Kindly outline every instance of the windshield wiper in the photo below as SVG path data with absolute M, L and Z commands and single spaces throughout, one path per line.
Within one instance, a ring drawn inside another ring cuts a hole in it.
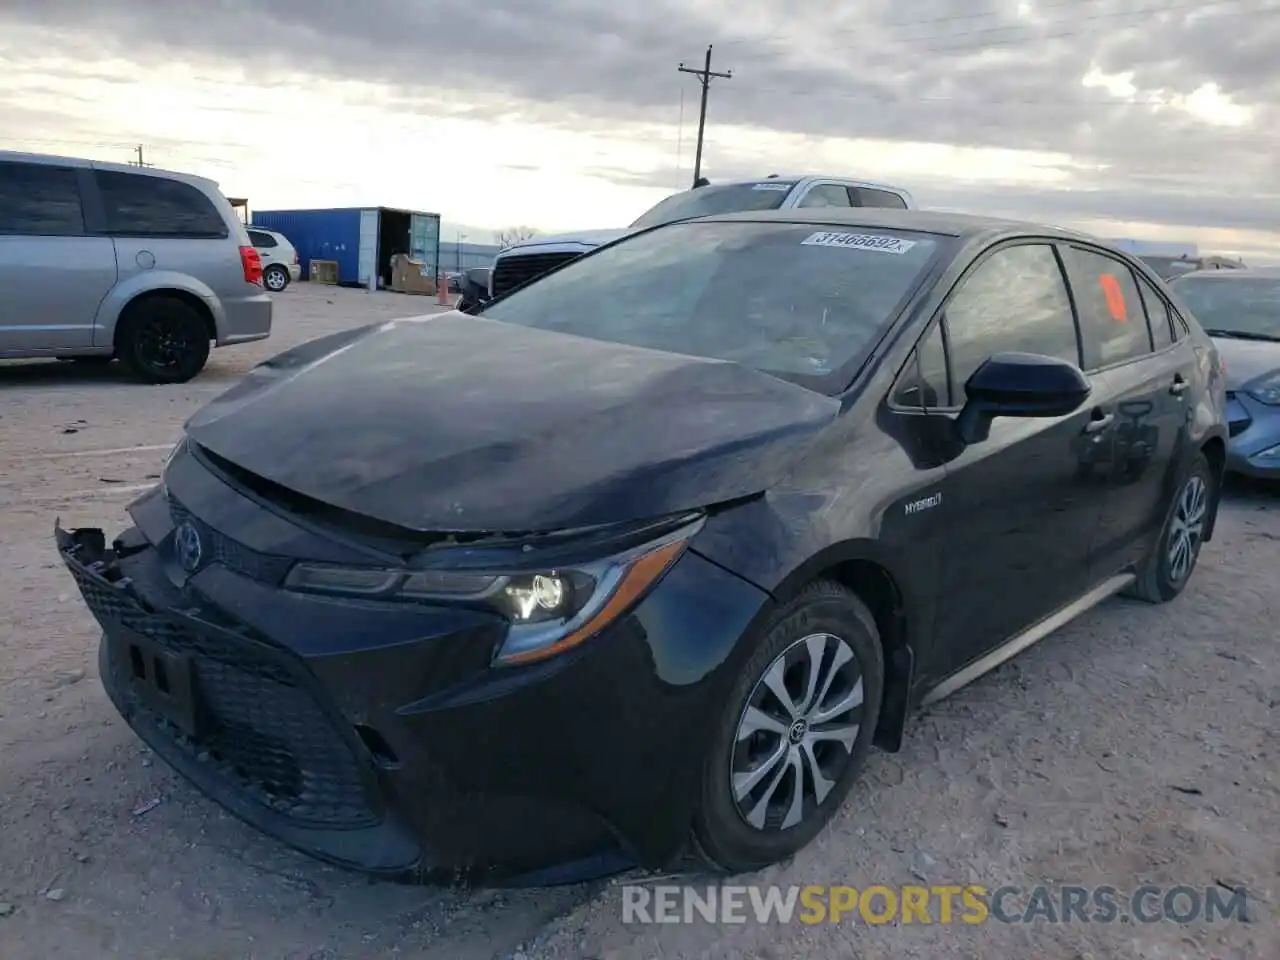
M 1254 333 L 1243 331 L 1206 328 L 1205 332 L 1212 337 L 1270 342 L 1280 342 L 1280 336 L 1260 333 Z

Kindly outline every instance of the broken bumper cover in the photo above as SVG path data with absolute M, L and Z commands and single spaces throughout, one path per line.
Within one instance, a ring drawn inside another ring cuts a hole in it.
M 136 577 L 144 567 L 122 570 L 121 559 L 148 546 L 119 541 L 108 550 L 101 530 L 55 528 L 58 550 L 104 633 L 99 651 L 100 676 L 109 698 L 133 730 L 162 758 L 218 803 L 259 829 L 323 859 L 377 873 L 401 875 L 417 868 L 421 854 L 411 834 L 385 815 L 368 763 L 362 763 L 356 745 L 321 705 L 309 677 L 286 653 L 236 631 L 175 609 L 158 612 L 150 606 Z M 153 577 L 148 593 L 166 593 L 162 584 Z
M 758 590 L 690 552 L 640 607 L 576 653 L 517 670 L 493 671 L 485 638 L 452 610 L 401 603 L 390 609 L 293 593 L 245 574 L 247 556 L 219 548 L 218 559 L 188 578 L 174 569 L 172 505 L 161 495 L 140 500 L 130 511 L 139 523 L 109 546 L 100 529 L 56 530 L 58 550 L 104 633 L 100 655 L 102 681 L 114 705 L 137 734 L 192 784 L 249 824 L 299 850 L 345 867 L 410 882 L 542 885 L 587 880 L 631 867 L 667 866 L 683 853 L 702 755 L 700 737 L 726 676 L 672 682 L 688 665 L 690 636 L 699 642 L 709 669 L 719 664 L 763 599 Z M 702 597 L 728 615 L 716 616 L 698 600 L 703 616 L 690 620 L 690 598 Z
M 183 606 L 183 596 L 164 580 L 156 551 L 133 529 L 108 549 L 101 529 L 63 530 L 54 530 L 60 554 L 104 632 L 99 651 L 100 676 L 110 700 L 137 735 L 194 786 L 251 826 L 321 860 L 400 882 L 550 884 L 593 878 L 634 865 L 599 821 L 575 809 L 568 825 L 564 808 L 473 796 L 441 782 L 440 772 L 423 764 L 408 772 L 398 762 L 382 765 L 301 659 L 276 645 L 252 637 L 223 617 Z

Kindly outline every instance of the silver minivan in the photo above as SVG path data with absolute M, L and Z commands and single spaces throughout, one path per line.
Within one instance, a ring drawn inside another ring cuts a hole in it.
M 272 328 L 272 300 L 263 285 L 261 261 L 233 207 L 212 180 L 186 174 L 78 159 L 0 151 L 0 359 L 47 357 L 103 364 L 117 358 L 137 379 L 150 383 L 187 382 L 204 368 L 212 344 L 220 347 L 268 338 Z

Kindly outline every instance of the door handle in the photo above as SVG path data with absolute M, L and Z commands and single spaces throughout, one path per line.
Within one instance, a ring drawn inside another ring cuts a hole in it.
M 1114 413 L 1101 414 L 1100 411 L 1095 411 L 1095 416 L 1087 423 L 1083 429 L 1083 434 L 1092 434 L 1097 433 L 1105 429 L 1114 421 L 1115 417 Z
M 1176 374 L 1172 384 L 1168 391 L 1173 395 L 1180 395 L 1189 387 L 1189 382 L 1183 378 L 1181 374 Z

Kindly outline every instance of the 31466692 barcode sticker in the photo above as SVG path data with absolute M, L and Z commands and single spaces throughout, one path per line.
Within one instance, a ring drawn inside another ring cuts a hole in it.
M 785 192 L 791 189 L 792 183 L 757 183 L 753 185 L 752 190 L 757 191 L 766 191 Z
M 811 245 L 883 252 L 898 255 L 905 254 L 916 245 L 916 241 L 889 236 L 881 236 L 829 231 L 814 233 L 802 241 L 802 245 Z

